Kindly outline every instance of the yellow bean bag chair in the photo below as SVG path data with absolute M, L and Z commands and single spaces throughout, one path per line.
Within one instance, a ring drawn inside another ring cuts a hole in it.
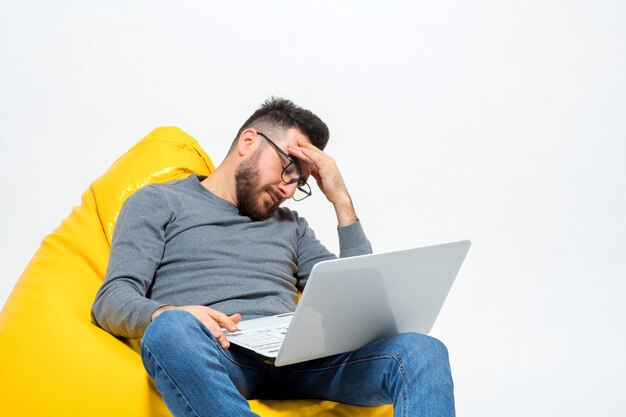
M 0 314 L 0 416 L 104 416 L 108 417 L 171 416 L 144 369 L 137 351 L 138 342 L 118 339 L 92 324 L 90 320 L 90 307 L 105 275 L 111 240 L 117 216 L 127 197 L 144 185 L 178 179 L 193 173 L 208 175 L 215 170 L 210 158 L 193 138 L 174 126 L 155 129 L 114 163 L 104 175 L 94 181 L 82 197 L 82 201 L 52 234 L 47 236 L 22 275 Z M 359 407 L 317 400 L 265 401 L 252 400 L 249 405 L 259 415 L 280 417 L 337 416 L 390 417 L 393 406 Z

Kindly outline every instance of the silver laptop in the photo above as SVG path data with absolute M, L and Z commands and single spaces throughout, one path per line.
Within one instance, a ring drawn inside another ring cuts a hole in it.
M 231 343 L 253 351 L 264 357 L 274 361 L 275 366 L 283 366 L 355 350 L 377 339 L 400 332 L 429 333 L 469 249 L 471 241 L 459 241 L 387 253 L 373 254 L 320 262 L 313 268 L 295 312 L 240 322 L 236 332 L 226 334 Z

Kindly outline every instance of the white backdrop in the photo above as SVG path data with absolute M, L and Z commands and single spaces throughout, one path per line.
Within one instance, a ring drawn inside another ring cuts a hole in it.
M 81 192 L 119 156 L 157 125 L 177 125 L 197 139 L 218 164 L 241 123 L 271 94 L 288 98 L 320 115 L 332 128 L 328 151 L 337 159 L 376 252 L 463 238 L 472 238 L 473 246 L 432 333 L 450 347 L 459 416 L 617 416 L 626 414 L 626 339 L 624 329 L 626 202 L 626 3 L 621 1 L 528 1 L 350 2 L 241 2 L 163 2 L 0 1 L 0 198 L 0 304 L 4 303 L 19 275 L 40 243 L 80 201 Z M 316 197 L 297 207 L 331 250 L 337 250 L 334 213 L 316 189 Z

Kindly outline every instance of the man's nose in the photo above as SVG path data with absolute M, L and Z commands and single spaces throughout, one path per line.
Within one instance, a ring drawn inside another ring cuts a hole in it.
M 293 184 L 288 184 L 284 182 L 281 181 L 278 188 L 286 200 L 292 197 L 293 197 L 297 187 L 297 182 L 291 183 Z

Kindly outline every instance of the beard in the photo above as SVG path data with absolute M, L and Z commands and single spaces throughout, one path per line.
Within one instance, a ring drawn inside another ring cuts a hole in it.
M 258 221 L 266 220 L 272 216 L 280 204 L 280 199 L 278 195 L 271 190 L 266 190 L 259 185 L 259 171 L 256 167 L 258 156 L 241 163 L 235 174 L 237 203 L 239 213 L 252 219 Z M 264 192 L 270 192 L 279 200 L 273 204 L 259 198 Z

